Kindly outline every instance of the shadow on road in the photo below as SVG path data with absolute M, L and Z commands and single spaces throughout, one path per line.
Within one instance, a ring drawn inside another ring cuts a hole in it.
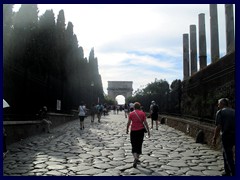
M 137 168 L 141 173 L 146 175 L 149 176 L 164 176 L 160 174 L 161 173 L 155 172 L 152 170 L 144 167 L 143 168 L 140 164 Z

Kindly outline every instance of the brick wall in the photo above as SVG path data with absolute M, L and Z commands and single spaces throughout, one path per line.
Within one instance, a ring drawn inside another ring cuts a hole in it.
M 223 57 L 216 62 L 209 65 L 200 71 L 190 77 L 182 83 L 182 98 L 181 111 L 183 115 L 189 115 L 203 118 L 214 119 L 217 108 L 216 104 L 219 98 L 225 97 L 229 98 L 232 103 L 232 106 L 235 107 L 235 52 L 227 55 Z

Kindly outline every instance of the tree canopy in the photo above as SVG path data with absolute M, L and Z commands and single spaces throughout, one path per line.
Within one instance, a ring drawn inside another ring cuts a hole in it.
M 103 91 L 101 77 L 98 70 L 98 61 L 94 54 L 94 49 L 90 51 L 89 59 L 84 56 L 83 48 L 79 46 L 77 37 L 74 33 L 74 25 L 69 21 L 66 26 L 64 11 L 60 10 L 56 20 L 53 10 L 48 10 L 40 16 L 38 16 L 38 8 L 36 4 L 22 4 L 18 12 L 13 13 L 12 9 L 14 5 L 10 4 L 3 4 L 3 28 L 4 32 L 3 53 L 4 76 L 3 87 L 3 97 L 11 104 L 11 108 L 14 113 L 23 113 L 27 114 L 36 113 L 41 106 L 45 105 L 49 107 L 50 111 L 56 111 L 56 104 L 57 100 L 61 101 L 62 112 L 67 112 L 78 107 L 82 100 L 89 106 L 92 102 L 97 103 L 97 99 L 103 100 L 104 96 Z M 90 86 L 93 81 L 95 86 Z M 88 94 L 93 91 L 95 93 Z
M 159 79 L 161 80 L 155 79 L 155 81 L 147 84 L 145 88 L 136 90 L 134 93 L 134 96 L 128 99 L 129 102 L 135 102 L 137 101 L 141 103 L 144 108 L 144 110 L 149 111 L 149 109 L 150 105 L 153 100 L 159 105 L 160 111 L 162 113 L 180 113 L 181 95 L 181 81 L 179 80 L 174 80 L 171 85 L 165 80 Z

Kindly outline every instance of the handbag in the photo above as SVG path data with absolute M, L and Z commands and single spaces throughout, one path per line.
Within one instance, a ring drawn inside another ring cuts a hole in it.
M 137 111 L 134 111 L 137 116 L 139 120 L 140 121 L 141 121 L 144 127 L 144 133 L 147 133 L 148 132 L 146 126 L 143 122 L 143 120 L 142 122 L 140 118 L 136 112 Z

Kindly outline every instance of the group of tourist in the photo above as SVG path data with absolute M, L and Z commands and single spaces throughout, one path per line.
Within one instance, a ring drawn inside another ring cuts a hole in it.
M 107 111 L 107 106 L 106 104 L 102 105 L 101 103 L 96 104 L 98 105 L 92 104 L 92 105 L 90 109 L 87 109 L 83 102 L 81 102 L 79 106 L 78 111 L 80 113 L 78 113 L 80 121 L 80 130 L 83 130 L 84 128 L 84 120 L 87 115 L 87 113 L 89 113 L 91 117 L 91 122 L 93 123 L 95 119 L 95 115 L 97 115 L 97 119 L 99 123 L 100 123 L 102 115 L 107 115 L 108 109 Z
M 224 167 L 225 172 L 223 176 L 235 176 L 235 167 L 234 152 L 233 148 L 235 147 L 235 110 L 229 107 L 228 106 L 228 98 L 223 98 L 218 100 L 218 107 L 219 109 L 216 114 L 216 127 L 214 131 L 214 135 L 212 140 L 212 144 L 215 145 L 216 141 L 221 133 L 221 139 L 223 151 Z M 150 138 L 150 132 L 148 124 L 146 120 L 146 115 L 144 111 L 143 111 L 139 102 L 131 103 L 129 105 L 125 104 L 124 107 L 125 117 L 128 118 L 126 132 L 128 135 L 130 129 L 130 140 L 132 147 L 132 152 L 134 159 L 133 166 L 135 169 L 140 162 L 139 158 L 142 153 L 142 146 L 144 138 L 144 133 L 147 133 Z M 155 122 L 156 124 L 156 130 L 158 130 L 158 125 L 159 119 L 158 121 L 159 108 L 155 101 L 152 101 L 150 106 L 151 128 L 152 130 Z M 92 123 L 94 119 L 95 112 L 97 112 L 98 122 L 100 122 L 102 112 L 104 108 L 100 103 L 96 106 L 93 104 L 90 110 L 91 118 Z M 86 108 L 82 103 L 79 107 L 80 129 L 84 129 L 84 125 L 83 123 L 86 111 Z
M 226 176 L 235 176 L 235 159 L 234 155 L 235 141 L 235 110 L 229 107 L 229 102 L 227 98 L 222 98 L 218 100 L 218 107 L 219 109 L 216 114 L 216 119 L 215 121 L 216 127 L 214 131 L 214 135 L 212 140 L 212 144 L 216 146 L 216 141 L 221 133 L 221 139 L 223 151 L 224 167 L 225 172 L 221 175 Z M 135 169 L 140 162 L 139 158 L 142 153 L 142 146 L 144 137 L 144 133 L 146 130 L 150 138 L 150 133 L 145 113 L 140 109 L 141 105 L 137 101 L 134 105 L 134 109 L 129 115 L 127 125 L 126 133 L 129 134 L 129 126 L 131 125 L 130 137 L 130 141 L 132 146 L 132 152 L 134 159 L 133 166 Z M 155 101 L 152 101 L 150 108 L 151 124 L 151 129 L 153 129 L 153 121 L 157 122 L 156 123 L 156 130 L 158 130 L 158 113 L 159 109 Z

